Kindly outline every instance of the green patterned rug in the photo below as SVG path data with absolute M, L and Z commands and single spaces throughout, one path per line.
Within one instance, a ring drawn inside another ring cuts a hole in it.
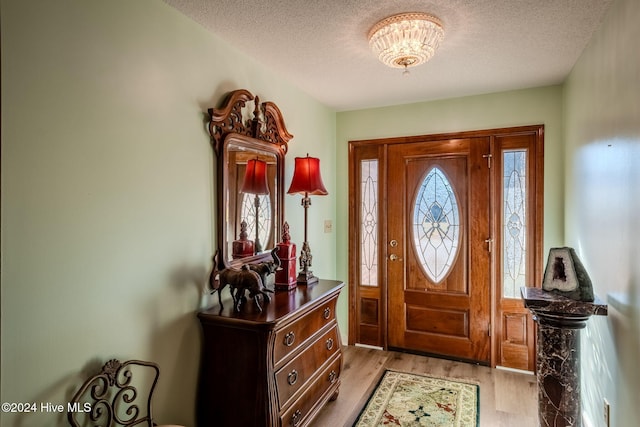
M 354 426 L 359 427 L 390 426 L 469 427 L 475 427 L 479 425 L 479 385 L 439 378 L 435 378 L 387 370 Z

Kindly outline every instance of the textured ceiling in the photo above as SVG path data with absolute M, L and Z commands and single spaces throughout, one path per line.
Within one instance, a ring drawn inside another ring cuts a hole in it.
M 399 104 L 556 84 L 561 83 L 566 77 L 599 24 L 612 0 L 435 0 L 431 1 L 369 0 L 320 0 L 314 1 L 292 0 L 163 0 L 239 50 L 281 75 L 324 104 L 339 111 Z M 410 76 L 402 76 L 402 70 L 389 68 L 378 61 L 370 51 L 366 37 L 368 31 L 378 20 L 397 13 L 417 11 L 434 14 L 442 20 L 446 36 L 434 57 L 425 64 L 411 69 Z

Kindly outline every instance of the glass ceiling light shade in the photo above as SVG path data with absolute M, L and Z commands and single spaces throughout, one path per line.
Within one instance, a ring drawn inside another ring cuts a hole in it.
M 368 37 L 370 47 L 382 63 L 394 68 L 405 68 L 423 64 L 433 56 L 444 36 L 444 30 L 441 22 L 437 17 L 424 13 L 414 12 L 416 13 L 404 13 L 385 18 L 374 25 L 369 32 Z

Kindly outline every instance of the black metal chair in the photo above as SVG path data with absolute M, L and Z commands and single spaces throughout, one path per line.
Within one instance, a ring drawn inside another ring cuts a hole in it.
M 159 366 L 152 362 L 133 360 L 123 362 L 113 359 L 105 363 L 100 372 L 87 379 L 78 390 L 69 403 L 67 417 L 71 427 L 113 427 L 120 426 L 124 427 L 141 426 L 153 427 L 158 426 L 153 422 L 152 411 L 152 396 L 159 377 Z M 136 379 L 134 383 L 134 372 Z

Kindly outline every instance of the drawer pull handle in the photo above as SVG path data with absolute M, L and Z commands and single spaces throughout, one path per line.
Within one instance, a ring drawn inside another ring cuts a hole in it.
M 287 377 L 287 381 L 289 385 L 293 386 L 297 381 L 298 377 L 298 373 L 295 369 L 289 373 Z
M 326 348 L 327 350 L 331 350 L 333 348 L 334 344 L 334 342 L 332 338 L 329 338 L 326 342 Z
M 292 346 L 295 340 L 295 333 L 292 331 L 286 334 L 284 338 L 284 345 L 288 347 Z
M 331 314 L 331 309 L 328 307 L 324 309 L 323 314 L 324 319 L 328 320 L 330 318 Z
M 329 373 L 328 379 L 331 384 L 332 384 L 336 381 L 337 377 L 337 373 L 333 370 Z
M 292 416 L 291 421 L 291 425 L 295 427 L 299 425 L 302 419 L 302 414 L 300 410 L 296 410 Z

